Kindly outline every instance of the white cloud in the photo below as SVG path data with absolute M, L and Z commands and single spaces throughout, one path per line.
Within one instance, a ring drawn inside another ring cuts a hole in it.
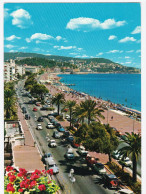
M 9 9 L 7 8 L 5 8 L 4 11 L 4 18 L 8 18 L 9 16 L 9 12 L 8 14 Z
M 136 34 L 141 33 L 141 26 L 137 26 L 131 33 L 132 34 Z
M 130 51 L 126 51 L 126 53 L 131 53 L 135 51 L 133 50 L 128 50 Z
M 46 43 L 46 42 L 38 40 L 36 40 L 36 44 L 42 43 Z
M 124 51 L 120 50 L 122 51 L 118 50 L 111 50 L 106 53 L 122 53 Z
M 5 45 L 5 47 L 10 49 L 16 47 L 10 44 L 7 45 Z
M 8 37 L 7 36 L 6 40 L 11 41 L 13 41 L 15 39 L 21 39 L 21 37 L 17 37 L 14 35 L 12 35 Z
M 114 35 L 110 35 L 108 39 L 108 40 L 112 40 L 117 38 L 118 37 Z
M 38 48 L 34 48 L 33 51 L 40 51 L 42 49 Z
M 22 28 L 27 28 L 28 26 L 32 24 L 31 17 L 29 13 L 30 12 L 25 11 L 27 10 L 21 9 L 19 9 L 15 11 L 10 14 L 10 16 L 14 17 L 13 18 L 12 21 L 12 25 L 16 25 L 18 27 L 24 29 Z
M 59 46 L 53 46 L 53 48 L 59 48 Z
M 31 42 L 33 40 L 47 40 L 55 38 L 54 37 L 50 35 L 40 33 L 37 33 L 33 34 L 30 38 L 26 38 L 27 43 L 28 42 Z M 39 43 L 41 42 L 36 42 Z
M 77 55 L 79 53 L 68 53 L 71 55 Z
M 78 52 L 79 51 L 83 50 L 83 48 L 77 48 Z
M 85 58 L 90 57 L 85 54 L 82 55 L 78 55 L 74 57 L 79 58 Z
M 101 52 L 96 55 L 97 56 L 99 56 L 103 55 L 103 52 Z
M 141 50 L 137 50 L 136 53 L 142 52 L 141 51 Z
M 132 57 L 126 56 L 125 55 L 125 59 L 128 59 Z
M 136 43 L 141 43 L 141 39 L 136 41 L 138 42 Z
M 58 41 L 62 39 L 62 37 L 61 36 L 57 36 L 56 39 Z
M 131 64 L 130 60 L 129 62 L 124 62 L 127 64 Z
M 137 40 L 133 37 L 126 37 L 118 41 L 121 43 L 123 43 L 131 41 L 133 42 Z
M 54 46 L 54 48 L 57 48 L 59 50 L 64 50 L 75 49 L 77 47 L 75 46 Z
M 19 49 L 24 50 L 28 48 L 29 47 L 22 47 Z
M 117 27 L 122 26 L 127 23 L 125 22 L 127 21 L 116 21 L 113 19 L 108 19 L 103 22 L 103 23 L 98 20 L 93 18 L 79 17 L 80 18 L 76 18 L 70 19 L 70 20 L 67 24 L 66 28 L 72 30 L 79 30 L 84 29 L 82 30 L 87 32 L 90 28 L 90 30 L 93 29 L 109 29 Z
M 8 52 L 19 52 L 16 50 L 11 50 Z

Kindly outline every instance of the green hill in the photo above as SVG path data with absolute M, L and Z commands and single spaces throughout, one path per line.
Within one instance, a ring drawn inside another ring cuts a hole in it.
M 128 67 L 114 62 L 108 59 L 102 58 L 90 58 L 86 59 L 80 58 L 66 57 L 62 56 L 50 55 L 46 55 L 34 53 L 26 53 L 20 52 L 10 53 L 6 52 L 5 54 L 4 52 L 4 60 L 6 61 L 11 59 L 15 59 L 16 64 L 25 64 L 34 66 L 38 66 L 40 65 L 44 67 L 48 67 L 51 68 L 57 66 L 61 68 L 64 67 L 69 67 L 73 69 L 77 68 L 78 66 L 76 65 L 81 64 L 80 71 L 84 72 L 88 72 L 88 68 L 89 69 L 93 72 L 106 73 L 140 73 L 140 69 L 139 69 L 132 67 Z

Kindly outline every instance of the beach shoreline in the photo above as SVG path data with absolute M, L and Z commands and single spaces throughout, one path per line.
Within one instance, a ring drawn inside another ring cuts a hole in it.
M 52 95 L 54 95 L 57 93 L 63 93 L 65 97 L 66 100 L 75 100 L 77 104 L 78 104 L 82 103 L 80 102 L 89 99 L 96 101 L 98 106 L 104 108 L 104 112 L 103 114 L 105 118 L 106 119 L 100 119 L 103 124 L 110 124 L 110 126 L 115 128 L 123 134 L 125 134 L 125 132 L 130 132 L 141 133 L 141 122 L 136 119 L 132 117 L 132 115 L 134 112 L 129 113 L 129 117 L 128 114 L 122 114 L 126 112 L 116 109 L 116 108 L 112 102 L 108 102 L 102 99 L 99 99 L 95 97 L 93 97 L 84 93 L 81 93 L 74 90 L 66 86 L 62 83 L 60 81 L 60 77 L 58 77 L 58 74 L 53 74 L 54 80 L 54 84 L 53 81 L 50 85 L 50 83 L 45 85 L 49 90 Z M 138 113 L 141 119 L 141 114 L 139 111 Z M 135 111 L 136 110 L 132 109 L 129 110 Z M 41 76 L 45 77 L 45 74 Z M 131 117 L 130 115 L 131 113 Z

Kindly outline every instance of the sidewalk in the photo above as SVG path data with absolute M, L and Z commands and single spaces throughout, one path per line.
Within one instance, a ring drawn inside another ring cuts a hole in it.
M 18 107 L 18 117 L 22 125 L 23 131 L 24 129 L 25 139 L 25 145 L 23 146 L 15 146 L 13 150 L 14 164 L 14 166 L 20 168 L 24 168 L 28 171 L 34 171 L 36 169 L 40 170 L 44 170 L 45 168 L 41 160 L 40 154 L 39 153 L 37 149 L 34 145 L 34 142 L 29 130 L 29 129 L 22 113 L 20 107 Z

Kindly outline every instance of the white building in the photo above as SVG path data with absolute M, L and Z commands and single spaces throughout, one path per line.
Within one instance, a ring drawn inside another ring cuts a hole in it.
M 34 73 L 38 73 L 39 72 L 41 67 L 37 66 L 29 66 L 25 65 L 25 72 L 28 71 Z
M 25 74 L 25 67 L 22 65 L 18 65 L 16 66 L 17 74 L 21 75 L 21 76 Z
M 16 80 L 16 65 L 14 60 L 10 59 L 10 64 L 9 62 L 5 62 L 4 65 L 4 81 L 6 81 L 7 82 Z

